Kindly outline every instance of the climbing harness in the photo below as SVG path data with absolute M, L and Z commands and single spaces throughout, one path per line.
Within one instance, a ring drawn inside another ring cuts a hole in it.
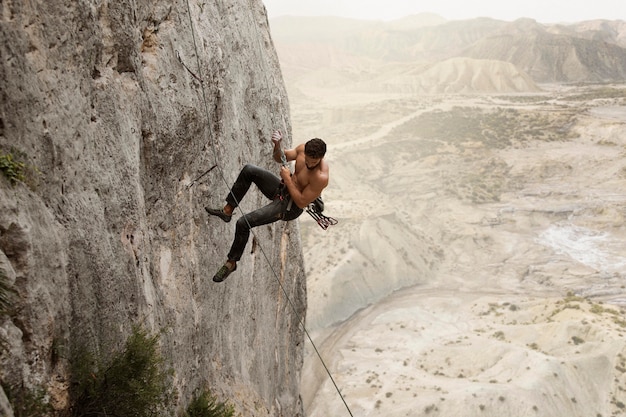
M 353 416 L 352 412 L 321 355 L 305 325 L 304 321 L 300 315 L 297 308 L 291 299 L 285 287 L 273 266 L 263 246 L 259 244 L 260 251 L 263 255 L 273 274 L 288 303 L 291 307 L 299 323 L 312 346 L 320 362 L 351 417 Z M 201 77 L 201 68 L 200 61 L 193 23 L 190 2 L 186 0 L 190 26 L 198 69 L 199 77 L 195 74 L 185 65 L 177 51 L 176 53 L 179 60 L 190 74 L 201 83 L 202 94 L 205 112 L 207 119 L 210 137 L 213 135 L 209 110 L 204 84 Z M 230 184 L 226 179 L 223 171 L 218 165 L 218 170 L 224 183 L 230 190 Z M 215 147 L 215 141 L 212 141 L 212 147 L 215 160 L 217 166 L 217 151 Z M 259 41 L 260 51 L 264 50 L 260 42 L 260 35 L 257 28 L 257 38 Z M 251 229 L 251 233 L 256 237 L 249 222 L 247 226 Z M 243 217 L 248 223 L 245 213 L 242 212 Z M 286 164 L 286 158 L 282 159 Z M 266 62 L 262 61 L 264 67 Z M 239 211 L 241 209 L 238 204 Z
M 293 204 L 293 200 L 289 193 L 288 189 L 283 181 L 281 181 L 276 193 L 274 199 L 278 199 L 282 201 L 288 199 L 287 206 L 285 211 L 287 212 L 291 211 L 292 206 Z

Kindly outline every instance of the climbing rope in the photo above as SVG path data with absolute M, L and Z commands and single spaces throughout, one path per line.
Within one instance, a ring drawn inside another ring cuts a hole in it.
M 328 367 L 322 357 L 305 325 L 303 320 L 280 279 L 262 245 L 259 243 L 259 248 L 270 268 L 277 282 L 290 306 L 322 365 L 351 417 L 354 417 L 346 401 L 334 379 Z M 210 114 L 208 108 L 208 102 L 206 95 L 204 84 L 202 81 L 201 64 L 195 34 L 190 4 L 188 0 L 186 0 L 191 31 L 198 69 L 198 75 L 196 75 L 185 65 L 177 52 L 178 58 L 185 68 L 201 83 L 202 95 L 207 121 L 209 128 L 209 137 L 213 137 Z M 230 183 L 226 180 L 225 175 L 218 163 L 217 155 L 217 151 L 215 147 L 215 141 L 211 141 L 215 163 L 221 178 L 225 185 L 230 190 Z M 237 207 L 254 237 L 260 242 L 256 235 L 247 218 L 239 206 L 239 202 L 237 201 Z M 269 83 L 265 66 L 265 61 L 261 59 L 264 70 L 267 86 L 269 91 Z M 260 37 L 254 16 L 251 16 L 257 32 L 257 38 L 260 44 Z M 263 50 L 261 43 L 259 51 Z M 285 124 L 283 117 L 283 126 Z

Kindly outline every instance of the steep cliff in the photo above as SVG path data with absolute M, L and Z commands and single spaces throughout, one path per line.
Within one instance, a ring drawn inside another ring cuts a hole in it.
M 220 205 L 243 163 L 272 167 L 270 133 L 276 127 L 290 131 L 286 94 L 261 0 L 188 1 L 142 0 L 38 0 L 24 1 L 7 0 L 0 3 L 0 150 L 26 162 L 26 179 L 14 185 L 0 177 L 0 264 L 18 292 L 12 315 L 1 323 L 0 332 L 8 340 L 8 351 L 1 358 L 2 385 L 45 389 L 57 409 L 67 406 L 68 356 L 73 346 L 84 343 L 103 355 L 122 346 L 135 323 L 160 333 L 160 352 L 175 372 L 173 379 L 178 395 L 178 407 L 184 407 L 194 391 L 209 385 L 219 398 L 233 403 L 238 413 L 248 416 L 302 416 L 299 387 L 304 337 L 298 320 L 306 311 L 306 291 L 297 222 L 259 227 L 235 275 L 221 285 L 211 282 L 212 274 L 224 263 L 235 225 L 207 218 L 204 205 Z M 252 190 L 242 205 L 244 212 L 262 203 L 262 195 Z M 192 180 L 215 164 L 219 166 L 193 185 Z M 293 304 L 287 301 L 279 280 Z M 194 74 L 187 72 L 178 55 Z

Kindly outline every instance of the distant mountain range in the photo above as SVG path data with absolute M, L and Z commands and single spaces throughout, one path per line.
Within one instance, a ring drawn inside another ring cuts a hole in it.
M 537 89 L 533 83 L 601 83 L 626 81 L 626 21 L 595 20 L 569 24 L 542 24 L 526 17 L 512 22 L 483 18 L 458 21 L 448 21 L 434 14 L 421 14 L 390 22 L 357 20 L 333 17 L 280 17 L 270 21 L 273 39 L 279 54 L 286 77 L 297 77 L 324 69 L 327 83 L 333 80 L 327 71 L 336 72 L 337 82 L 345 87 L 345 78 L 354 84 L 398 77 L 410 83 L 398 88 L 422 89 L 424 73 L 436 66 L 454 59 L 456 71 L 470 71 L 460 78 L 473 79 L 478 72 L 484 78 L 493 71 L 503 71 L 519 80 L 515 83 L 493 81 L 487 84 L 507 86 L 521 91 Z M 385 81 L 386 87 L 376 83 L 369 85 L 374 89 L 387 88 L 395 83 Z M 529 83 L 519 82 L 528 77 Z M 472 89 L 481 87 L 477 83 Z

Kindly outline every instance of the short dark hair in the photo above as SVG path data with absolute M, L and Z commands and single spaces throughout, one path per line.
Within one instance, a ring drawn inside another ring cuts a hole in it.
M 312 158 L 323 158 L 326 152 L 326 143 L 321 139 L 317 138 L 313 138 L 306 142 L 305 147 L 305 155 L 306 155 Z

